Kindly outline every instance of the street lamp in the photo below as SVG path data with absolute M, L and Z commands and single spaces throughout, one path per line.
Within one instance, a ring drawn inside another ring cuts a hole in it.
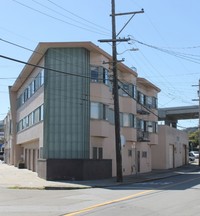
M 136 48 L 130 48 L 132 49 L 128 49 L 124 51 L 121 53 L 117 53 L 117 55 L 120 55 L 128 51 L 138 51 L 140 49 Z

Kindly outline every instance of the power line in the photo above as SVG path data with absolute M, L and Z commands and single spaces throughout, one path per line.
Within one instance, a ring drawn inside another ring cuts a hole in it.
M 27 65 L 43 69 L 53 71 L 58 73 L 62 73 L 62 74 L 74 76 L 79 77 L 86 78 L 90 78 L 90 75 L 89 77 L 82 75 L 78 74 L 74 74 L 58 70 L 54 69 L 41 66 L 26 62 L 16 59 L 2 55 L 0 55 L 0 58 L 2 58 L 12 61 Z
M 32 1 L 41 6 L 50 10 L 51 11 L 55 12 L 55 13 L 60 15 L 77 23 L 80 24 L 84 25 L 90 28 L 92 27 L 84 23 L 78 21 L 63 14 L 45 5 L 35 0 L 32 0 Z M 98 25 L 95 24 L 94 23 L 92 28 L 95 28 L 98 32 L 99 30 L 99 29 L 95 27 Z M 109 31 L 105 32 L 107 33 L 111 32 Z M 101 28 L 101 33 L 102 31 L 102 26 Z
M 197 57 L 200 55 L 193 55 L 184 53 L 176 52 L 169 50 L 157 47 L 157 46 L 152 45 L 139 41 L 135 39 L 132 40 L 138 43 L 147 47 L 155 49 L 168 54 L 182 59 L 195 63 L 200 64 L 200 58 L 195 58 L 192 56 L 197 56 Z
M 9 41 L 4 39 L 0 38 L 0 41 L 2 41 L 11 45 L 21 48 L 25 50 L 32 51 L 30 52 L 38 54 L 42 56 L 44 55 L 44 53 L 38 52 L 29 48 L 23 46 Z M 61 51 L 57 51 L 53 49 L 53 52 L 58 53 L 56 52 L 62 53 L 65 57 L 69 57 L 69 58 L 72 56 L 65 54 L 67 53 L 65 53 Z M 51 57 L 51 59 L 57 60 L 61 62 L 65 62 L 60 59 Z M 74 65 L 76 64 L 70 63 L 68 64 L 73 65 Z M 101 62 L 102 64 L 102 61 L 98 61 L 99 64 Z M 97 63 L 97 61 L 94 62 Z
M 46 16 L 56 20 L 72 26 L 88 31 L 99 34 L 103 35 L 107 35 L 109 34 L 105 34 L 101 32 L 94 31 L 90 29 L 79 26 L 75 24 L 70 23 L 62 19 L 58 18 L 55 17 L 39 10 L 31 7 L 16 0 L 11 0 L 23 6 L 39 13 Z
M 153 114 L 154 116 L 159 117 L 159 116 L 148 108 L 144 105 L 140 103 L 139 103 L 141 106 L 149 112 Z M 121 90 L 122 88 L 122 92 L 123 91 L 130 97 L 138 103 L 138 101 L 133 97 L 132 96 L 130 93 L 120 86 L 119 86 Z M 121 84 L 125 84 L 123 82 L 118 79 L 118 80 Z
M 90 21 L 72 12 L 71 12 L 68 10 L 62 7 L 54 2 L 50 1 L 52 0 L 46 0 L 48 1 L 52 4 L 61 9 L 65 11 L 66 12 L 67 12 L 76 17 L 87 22 L 88 23 L 93 24 L 91 25 L 97 26 L 102 29 L 104 29 L 109 32 L 112 32 L 110 30 L 104 27 Z

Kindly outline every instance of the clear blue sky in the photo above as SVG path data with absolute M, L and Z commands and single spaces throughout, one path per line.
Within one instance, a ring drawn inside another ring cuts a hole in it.
M 145 13 L 136 15 L 134 17 L 120 35 L 120 37 L 128 37 L 128 35 L 137 40 L 156 47 L 156 49 L 131 41 L 130 44 L 126 43 L 122 43 L 118 45 L 118 53 L 121 53 L 128 49 L 135 48 L 139 48 L 139 51 L 135 52 L 126 51 L 123 55 L 118 55 L 118 59 L 125 58 L 125 64 L 130 67 L 136 67 L 140 77 L 144 77 L 156 85 L 162 90 L 159 96 L 159 107 L 167 107 L 197 105 L 198 101 L 192 101 L 192 99 L 197 99 L 197 92 L 198 88 L 191 85 L 198 85 L 198 81 L 200 77 L 200 30 L 199 25 L 200 15 L 199 11 L 200 7 L 200 0 L 116 0 L 116 12 L 123 12 L 138 11 L 144 8 Z M 98 40 L 111 38 L 111 0 L 75 0 L 71 1 L 55 0 L 0 0 L 0 54 L 24 61 L 28 60 L 32 52 L 7 43 L 3 40 L 17 44 L 30 49 L 34 50 L 38 43 L 50 41 L 54 42 L 65 41 L 91 41 L 99 46 L 106 51 L 111 54 L 111 45 L 99 43 Z M 9 108 L 9 104 L 8 85 L 12 85 L 14 81 L 21 71 L 24 65 L 0 58 L 0 119 L 4 118 Z M 117 30 L 119 31 L 131 16 L 121 16 L 116 18 Z M 197 120 L 190 120 L 186 122 L 179 122 L 179 126 L 197 126 Z M 183 59 L 183 57 L 188 59 L 189 61 Z M 164 52 L 159 51 L 161 48 Z M 174 55 L 166 54 L 170 53 Z

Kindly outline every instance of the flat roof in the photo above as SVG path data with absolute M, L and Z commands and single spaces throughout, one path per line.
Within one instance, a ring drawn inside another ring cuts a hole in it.
M 137 80 L 137 82 L 147 87 L 153 88 L 158 92 L 160 92 L 162 90 L 156 86 L 149 81 L 144 78 L 140 77 L 138 77 Z

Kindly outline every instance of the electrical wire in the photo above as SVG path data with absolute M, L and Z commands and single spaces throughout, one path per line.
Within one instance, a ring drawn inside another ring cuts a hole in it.
M 140 103 L 138 104 L 140 105 L 149 112 L 153 114 L 154 116 L 159 117 L 158 115 L 144 105 Z M 133 97 L 132 97 L 130 93 L 125 90 L 125 89 L 120 86 L 119 87 L 121 90 L 122 88 L 122 92 L 123 91 L 130 97 L 135 101 L 138 103 L 137 99 L 136 99 Z M 120 82 L 121 84 L 125 84 L 120 80 L 118 78 L 118 82 Z
M 143 59 L 144 57 L 146 62 L 147 60 L 149 65 L 150 64 L 154 69 L 155 70 L 161 75 L 161 78 L 162 76 L 165 80 L 164 85 L 167 81 L 168 82 L 167 88 L 169 88 L 170 85 L 174 90 L 175 88 L 176 92 L 179 91 L 180 92 L 179 97 L 181 99 L 183 92 L 178 89 L 177 91 L 176 88 L 174 86 L 173 87 L 171 83 L 166 80 L 164 76 L 151 64 L 152 63 L 148 61 L 148 60 L 144 55 L 143 53 L 142 56 L 143 54 Z M 164 92 L 162 90 L 162 93 L 166 95 L 166 96 L 171 98 L 171 96 L 170 96 Z M 187 102 L 189 104 L 193 104 L 191 102 Z M 128 35 L 132 38 L 134 36 Z M 174 100 L 174 95 L 172 99 Z M 152 79 L 152 75 L 151 73 L 151 77 Z M 133 40 L 135 40 L 134 38 Z M 141 49 L 140 52 L 141 53 Z M 170 91 L 171 93 L 171 90 Z M 177 99 L 177 96 L 176 97 Z
M 9 44 L 23 49 L 26 50 L 30 51 L 30 52 L 38 54 L 42 56 L 44 55 L 44 53 L 38 52 L 29 48 L 23 46 L 9 41 L 4 39 L 0 38 L 0 41 L 4 42 Z M 70 58 L 71 56 L 59 50 L 60 51 L 58 51 L 54 49 L 51 50 L 55 53 L 62 53 L 66 58 Z M 51 59 L 56 60 L 61 62 L 65 62 L 64 63 L 66 62 L 60 59 L 51 57 Z M 102 61 L 95 61 L 95 63 L 102 63 Z M 73 63 L 69 62 L 70 65 L 76 65 Z
M 100 29 L 103 29 L 109 32 L 110 34 L 111 31 L 103 26 L 101 26 L 86 19 L 72 12 L 71 12 L 68 10 L 62 7 L 54 2 L 50 0 L 46 0 L 55 6 L 65 11 L 66 12 L 70 13 L 72 15 L 90 24 L 91 24 L 96 27 L 98 26 Z
M 145 43 L 135 39 L 131 39 L 138 43 L 147 47 L 155 49 L 168 54 L 182 59 L 195 63 L 200 64 L 200 58 L 195 58 L 192 56 L 197 56 L 197 57 L 199 56 L 200 57 L 199 55 L 193 55 L 184 53 L 176 52 L 169 50 L 165 49 L 152 45 Z
M 42 69 L 43 69 L 55 72 L 60 73 L 67 75 L 68 75 L 84 78 L 90 78 L 90 76 L 86 76 L 79 74 L 74 74 L 58 70 L 54 69 L 41 66 L 26 62 L 16 59 L 8 57 L 9 56 L 0 55 L 0 58 L 2 58 L 12 61 L 27 65 L 35 67 Z
M 32 0 L 32 1 L 41 6 L 50 10 L 51 11 L 55 12 L 57 14 L 62 16 L 75 22 L 79 24 L 85 25 L 86 26 L 90 28 L 92 27 L 86 24 L 76 20 L 65 15 L 53 9 L 52 9 L 49 7 L 35 0 Z M 99 30 L 99 29 L 95 27 L 98 25 L 93 24 L 93 27 L 92 28 L 97 30 L 98 32 Z M 110 31 L 104 32 L 103 32 L 101 27 L 101 32 L 106 34 L 110 33 Z
M 77 28 L 85 30 L 90 32 L 99 34 L 108 36 L 109 35 L 98 31 L 94 31 L 90 29 L 86 28 L 83 27 L 75 24 L 73 24 L 64 20 L 53 16 L 39 10 L 31 7 L 27 5 L 16 0 L 12 0 L 13 2 L 17 2 L 16 3 L 21 5 L 34 11 L 46 16 L 58 21 L 59 21 L 72 26 Z

